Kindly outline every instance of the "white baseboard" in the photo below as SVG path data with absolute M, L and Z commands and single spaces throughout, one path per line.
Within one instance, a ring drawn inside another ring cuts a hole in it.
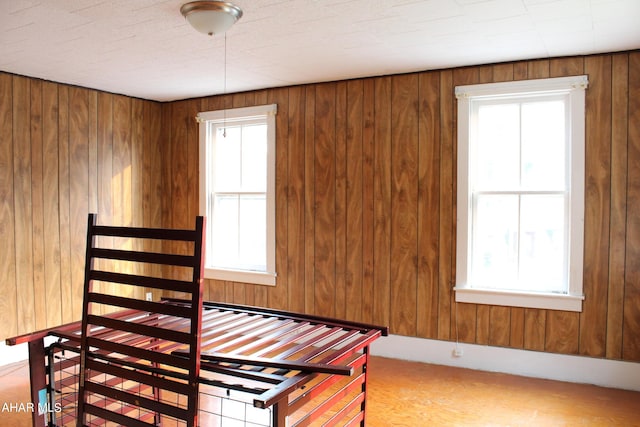
M 582 383 L 628 390 L 640 391 L 640 363 L 613 360 L 497 347 L 461 343 L 457 347 L 463 352 L 461 357 L 454 356 L 455 342 L 417 338 L 395 335 L 391 335 L 377 340 L 371 346 L 371 354 L 385 357 L 479 370 L 578 383 Z

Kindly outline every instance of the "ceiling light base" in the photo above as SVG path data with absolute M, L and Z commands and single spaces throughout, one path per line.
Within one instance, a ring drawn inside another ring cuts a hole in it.
M 215 1 L 195 1 L 184 4 L 179 10 L 193 28 L 202 33 L 210 36 L 224 33 L 238 20 L 242 17 L 243 12 L 241 8 L 229 2 Z

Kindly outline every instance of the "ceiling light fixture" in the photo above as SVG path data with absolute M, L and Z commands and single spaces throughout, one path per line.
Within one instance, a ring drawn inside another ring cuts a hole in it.
M 180 12 L 194 29 L 210 36 L 224 33 L 236 22 L 242 17 L 243 13 L 241 8 L 229 2 L 221 1 L 194 1 L 185 4 L 181 7 Z

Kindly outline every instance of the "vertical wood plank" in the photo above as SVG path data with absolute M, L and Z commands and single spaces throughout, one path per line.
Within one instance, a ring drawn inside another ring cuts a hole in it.
M 245 295 L 245 304 L 248 305 L 252 306 L 256 306 L 256 299 L 255 288 L 260 287 L 260 285 L 246 284 Z
M 19 290 L 17 296 L 18 333 L 25 333 L 35 330 L 35 317 L 33 312 L 34 296 L 33 247 L 32 225 L 33 221 L 32 198 L 31 138 L 29 121 L 30 115 L 30 86 L 28 77 L 13 76 L 13 174 L 13 183 L 15 234 L 15 275 L 16 284 Z
M 305 173 L 304 177 L 305 181 L 304 213 L 305 219 L 305 226 L 304 230 L 305 240 L 305 277 L 304 281 L 305 291 L 305 312 L 310 313 L 314 313 L 315 301 L 315 220 L 316 213 L 315 194 L 315 118 L 316 92 L 316 86 L 312 85 L 305 88 L 305 135 L 304 139 L 305 149 L 305 157 L 304 161 Z
M 362 80 L 354 80 L 347 83 L 347 114 L 345 162 L 346 172 L 346 272 L 346 319 L 350 320 L 361 321 L 363 317 L 362 311 L 363 283 L 363 214 L 363 169 L 364 165 L 363 152 L 363 107 L 364 85 Z
M 290 284 L 288 295 L 288 309 L 302 313 L 305 309 L 305 216 L 305 142 L 304 138 L 305 130 L 305 89 L 299 85 L 289 90 L 289 113 L 288 122 L 290 143 L 288 147 L 289 151 L 287 158 L 288 162 L 287 210 L 287 253 L 288 275 Z
M 510 81 L 514 80 L 514 65 L 511 63 L 504 63 L 500 64 L 493 65 L 492 80 L 494 82 L 499 82 Z
M 171 148 L 170 150 L 172 162 L 171 165 L 171 184 L 172 188 L 171 193 L 172 206 L 180 207 L 180 209 L 172 209 L 171 224 L 173 228 L 187 228 L 187 219 L 189 208 L 189 189 L 188 180 L 189 156 L 188 152 L 189 148 L 188 140 L 189 136 L 189 126 L 194 117 L 189 117 L 189 109 L 188 101 L 181 101 L 174 104 L 172 110 Z
M 624 297 L 623 334 L 622 338 L 623 342 L 622 355 L 624 360 L 640 361 L 640 262 L 640 215 L 627 215 L 626 252 L 626 267 Z M 629 54 L 629 90 L 628 131 L 628 152 L 627 207 L 628 212 L 640 212 L 640 125 L 640 99 L 637 95 L 640 91 L 640 53 L 633 52 Z
M 209 297 L 211 301 L 226 302 L 225 291 L 226 291 L 225 286 L 225 281 L 214 280 L 210 279 L 211 280 L 207 280 L 209 291 Z
M 341 81 L 336 84 L 336 96 L 334 109 L 335 119 L 335 152 L 334 156 L 335 168 L 335 251 L 335 303 L 334 316 L 338 318 L 346 318 L 347 314 L 347 283 L 346 279 L 347 267 L 347 241 L 350 230 L 347 223 L 347 139 L 346 135 L 347 127 L 347 82 Z
M 43 210 L 45 214 L 43 218 L 43 226 L 45 231 L 44 248 L 44 257 L 46 312 L 46 327 L 52 327 L 62 323 L 62 308 L 60 280 L 60 265 L 59 191 L 58 124 L 58 85 L 53 83 L 43 82 L 43 89 Z
M 44 242 L 45 238 L 44 225 L 44 212 L 43 167 L 43 121 L 42 80 L 30 80 L 30 98 L 31 156 L 31 202 L 32 206 L 33 272 L 34 294 L 33 311 L 36 330 L 46 328 L 46 294 L 44 260 Z
M 157 228 L 161 226 L 161 201 L 163 193 L 161 170 L 162 155 L 161 157 L 162 115 L 161 105 L 158 103 L 146 102 L 144 112 L 146 125 L 144 134 L 143 165 L 144 170 L 143 175 L 143 193 L 144 197 L 143 204 L 145 226 Z
M 98 112 L 97 123 L 97 169 L 96 173 L 97 177 L 98 209 L 98 223 L 103 224 L 116 225 L 114 218 L 113 196 L 112 189 L 113 167 L 113 95 L 104 93 L 99 93 L 97 103 Z M 107 247 L 113 247 L 114 241 L 113 237 L 101 236 L 101 244 Z M 100 284 L 101 287 L 109 287 L 109 291 L 114 287 L 112 285 Z M 103 312 L 111 311 L 115 310 L 102 306 Z M 103 293 L 108 289 L 101 289 Z
M 513 79 L 516 80 L 523 80 L 528 78 L 528 66 L 529 62 L 525 61 L 521 61 L 513 64 Z
M 477 76 L 477 83 L 490 83 L 494 81 L 493 75 L 494 67 L 490 65 L 483 65 L 478 67 Z
M 363 216 L 362 220 L 363 238 L 363 273 L 362 296 L 362 321 L 373 324 L 374 314 L 374 275 L 375 269 L 374 264 L 375 260 L 374 255 L 374 230 L 375 222 L 374 209 L 375 201 L 374 186 L 375 172 L 374 168 L 375 154 L 375 80 L 371 78 L 364 80 L 363 91 L 363 130 L 362 134 L 363 142 L 363 203 Z
M 59 219 L 60 237 L 60 267 L 61 275 L 60 279 L 61 287 L 62 309 L 62 322 L 67 323 L 73 320 L 72 282 L 71 239 L 70 206 L 70 172 L 69 143 L 69 87 L 63 86 L 59 86 L 59 106 L 58 127 L 59 131 L 58 140 L 59 185 L 60 215 Z
M 438 244 L 439 237 L 440 187 L 440 121 L 439 116 L 440 94 L 440 72 L 429 72 L 419 74 L 419 95 L 420 99 L 419 124 L 418 195 L 418 248 L 417 327 L 417 335 L 426 338 L 436 338 L 438 334 L 438 303 L 439 299 L 438 270 L 439 251 Z
M 74 320 L 82 318 L 82 310 L 84 275 L 84 262 L 86 251 L 86 232 L 89 203 L 89 152 L 88 148 L 89 132 L 89 103 L 88 90 L 71 86 L 69 90 L 69 149 L 70 219 L 71 286 L 72 292 L 72 316 Z
M 131 117 L 132 100 L 122 96 L 114 96 L 113 103 L 113 171 L 112 182 L 114 217 L 113 216 L 114 224 L 125 226 L 131 226 L 133 217 L 132 212 L 132 175 L 131 166 L 132 150 Z M 184 212 L 180 208 L 177 212 Z M 179 203 L 174 206 L 181 206 Z
M 490 345 L 501 346 L 509 346 L 510 340 L 511 310 L 509 307 L 495 306 L 490 306 L 489 315 L 490 330 L 487 343 Z
M 241 93 L 231 94 L 233 108 L 239 108 L 247 106 L 247 99 L 249 95 L 248 93 L 244 92 Z
M 510 309 L 510 330 L 509 343 L 511 347 L 516 348 L 524 348 L 524 339 L 525 317 L 525 308 L 514 308 L 516 307 Z
M 187 108 L 186 126 L 187 138 L 187 162 L 188 166 L 187 177 L 188 199 L 186 218 L 187 228 L 193 228 L 195 224 L 195 218 L 199 212 L 199 128 L 195 118 L 200 110 L 200 102 L 197 100 L 189 100 Z M 244 104 L 239 105 L 244 106 Z
M 143 166 L 144 146 L 144 101 L 139 99 L 132 99 L 131 104 L 131 198 L 132 202 L 131 223 L 134 226 L 139 227 L 143 226 L 144 222 L 143 193 Z M 189 193 L 197 195 L 197 188 Z M 193 164 L 190 163 L 189 167 L 190 173 L 193 168 Z M 197 174 L 197 165 L 194 172 Z M 197 156 L 197 147 L 195 155 Z
M 452 287 L 455 267 L 453 261 L 455 254 L 454 236 L 455 220 L 453 210 L 455 197 L 454 178 L 456 167 L 454 160 L 454 114 L 455 108 L 453 76 L 453 72 L 449 70 L 440 71 L 441 84 L 440 89 L 440 183 L 439 205 L 440 209 L 439 216 L 439 245 L 438 266 L 439 270 L 438 327 L 438 339 L 447 340 L 452 338 L 452 319 L 454 314 L 451 306 L 455 304 Z
M 17 292 L 16 277 L 15 228 L 14 210 L 13 157 L 13 76 L 0 72 L 0 202 L 0 234 L 3 240 L 3 254 L 0 258 L 0 292 L 4 297 L 0 299 L 0 323 L 5 334 L 9 336 L 18 334 Z
M 586 177 L 585 184 L 585 205 L 584 272 L 583 289 L 585 297 L 583 304 L 583 310 L 580 316 L 580 354 L 602 358 L 605 354 L 606 336 L 606 322 L 608 270 L 610 201 L 611 123 L 611 56 L 593 56 L 585 59 L 585 71 L 590 77 L 590 83 L 586 93 L 586 121 L 585 162 Z
M 189 101 L 181 101 L 176 103 L 172 106 L 171 117 L 172 124 L 171 129 L 170 155 L 171 159 L 170 181 L 171 189 L 171 206 L 176 207 L 180 209 L 171 208 L 171 227 L 185 229 L 191 226 L 188 216 L 189 208 L 189 152 L 189 128 L 193 123 L 193 116 L 190 116 L 189 105 Z M 185 272 L 172 271 L 170 274 L 174 277 L 187 278 L 182 276 Z M 172 251 L 179 251 L 183 250 L 184 246 L 172 244 Z M 183 293 L 174 293 L 175 297 L 182 298 L 188 297 Z
M 287 196 L 287 162 L 288 148 L 290 143 L 288 125 L 289 118 L 288 91 L 287 87 L 268 91 L 268 104 L 278 104 L 278 113 L 276 117 L 276 237 L 276 266 L 278 275 L 275 287 L 268 287 L 268 303 L 270 307 L 281 309 L 287 309 L 289 282 L 287 260 L 287 250 L 286 246 L 288 233 L 287 226 L 286 204 Z
M 553 311 L 549 310 L 546 321 L 545 342 L 544 350 L 550 352 L 568 354 L 578 354 L 578 341 L 579 319 L 578 313 L 561 311 Z
M 144 114 L 144 101 L 135 98 L 131 100 L 130 133 L 131 160 L 130 158 L 131 180 L 131 225 L 135 227 L 139 227 L 143 226 L 144 219 L 143 198 L 142 188 L 143 184 L 143 162 L 142 157 L 144 154 L 143 150 Z M 151 263 L 143 266 L 136 266 L 135 274 L 148 275 L 151 273 Z M 142 242 L 136 239 L 132 242 L 134 250 L 149 250 L 144 246 L 150 244 L 147 242 Z M 135 297 L 145 299 L 144 290 L 140 289 L 136 289 Z
M 581 57 L 569 57 L 565 58 L 555 58 L 549 60 L 549 77 L 560 77 L 573 76 L 580 75 L 584 73 L 584 59 Z
M 335 230 L 336 212 L 335 208 L 336 192 L 336 175 L 335 152 L 336 148 L 335 119 L 336 85 L 332 83 L 316 85 L 315 153 L 315 201 L 316 205 L 315 216 L 315 288 L 315 313 L 330 316 L 335 315 L 335 251 L 336 241 Z
M 162 221 L 162 158 L 160 149 L 161 139 L 161 127 L 162 111 L 159 103 L 146 102 L 144 108 L 144 116 L 145 130 L 143 138 L 142 161 L 142 190 L 143 196 L 142 205 L 144 226 L 156 228 L 161 227 Z M 157 252 L 162 251 L 162 242 L 153 240 L 150 244 L 150 250 Z M 153 264 L 150 268 L 150 273 L 155 277 L 161 277 L 161 267 Z M 147 289 L 146 292 L 152 292 L 152 298 L 155 302 L 160 299 L 162 291 L 157 289 Z M 205 285 L 203 292 L 207 289 Z
M 392 127 L 391 173 L 392 177 L 391 248 L 391 301 L 392 309 L 390 327 L 393 333 L 414 336 L 416 331 L 417 308 L 416 304 L 417 264 L 417 228 L 418 190 L 417 186 L 418 170 L 418 93 L 416 89 L 418 85 L 418 77 L 415 73 L 410 75 L 396 76 L 392 79 Z
M 524 310 L 524 329 L 525 331 L 523 341 L 523 348 L 529 350 L 544 351 L 545 347 L 546 317 L 546 311 L 537 309 L 527 309 Z
M 88 188 L 88 212 L 93 213 L 98 213 L 98 167 L 97 169 L 98 133 L 97 127 L 98 119 L 98 110 L 97 101 L 98 93 L 92 89 L 89 93 L 89 121 L 88 126 L 89 130 L 88 141 L 88 159 L 89 169 L 88 173 L 89 177 Z
M 124 226 L 133 226 L 132 182 L 133 178 L 132 165 L 132 99 L 118 95 L 114 95 L 113 102 L 113 144 L 112 181 L 111 187 L 113 202 L 113 224 Z M 129 239 L 114 239 L 114 246 L 118 249 L 133 249 L 133 242 Z M 121 289 L 116 285 L 112 285 L 114 291 L 126 297 L 138 297 L 133 289 Z M 117 270 L 123 273 L 134 273 L 130 264 L 123 264 Z
M 94 90 L 88 91 L 88 155 L 88 190 L 87 213 L 98 213 L 99 209 L 98 178 L 99 180 L 98 157 L 98 93 Z M 97 289 L 101 289 L 103 284 L 99 283 L 95 285 Z M 102 312 L 106 311 L 103 306 L 98 309 Z
M 550 60 L 546 59 L 540 59 L 538 60 L 532 60 L 527 62 L 527 78 L 532 79 L 547 78 L 550 74 Z
M 174 158 L 172 156 L 173 145 L 174 129 L 177 125 L 174 121 L 174 111 L 176 107 L 176 103 L 166 103 L 162 105 L 162 155 L 161 168 L 163 193 L 162 202 L 162 227 L 167 228 L 172 227 L 173 213 L 173 194 L 174 190 L 173 181 Z M 167 251 L 173 249 L 170 243 L 162 242 L 163 251 Z M 170 273 L 165 267 L 161 267 L 163 276 L 167 277 Z M 165 296 L 176 296 L 175 294 L 169 293 L 160 293 Z
M 247 291 L 246 287 L 247 285 L 243 283 L 230 283 L 232 286 L 232 299 L 229 301 L 236 304 L 246 304 L 246 295 Z
M 626 219 L 628 214 L 627 205 L 627 189 L 626 185 L 628 177 L 627 162 L 628 113 L 629 67 L 628 54 L 620 54 L 612 56 L 612 110 L 611 161 L 611 204 L 609 250 L 609 266 L 606 339 L 606 358 L 617 359 L 622 358 L 622 341 L 624 298 L 625 268 Z
M 162 118 L 161 122 L 163 138 L 161 144 L 162 159 L 161 164 L 161 173 L 162 179 L 161 183 L 163 190 L 162 205 L 162 227 L 166 228 L 171 226 L 172 186 L 171 172 L 173 159 L 171 156 L 171 152 L 173 132 L 173 113 L 174 103 L 166 103 L 162 105 Z
M 391 229 L 390 219 L 391 215 L 391 119 L 391 78 L 387 77 L 375 78 L 375 137 L 374 170 L 374 260 L 374 318 L 383 325 L 389 325 L 391 313 L 390 306 L 390 279 L 391 269 L 390 265 Z
M 222 300 L 223 302 L 230 303 L 234 303 L 234 283 L 230 281 L 223 281 L 224 285 L 224 296 Z

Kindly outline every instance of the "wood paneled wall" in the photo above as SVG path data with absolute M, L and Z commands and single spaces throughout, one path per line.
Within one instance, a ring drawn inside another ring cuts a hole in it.
M 78 318 L 86 213 L 95 208 L 106 222 L 155 226 L 190 227 L 198 210 L 198 131 L 194 117 L 199 111 L 277 103 L 277 285 L 273 287 L 207 280 L 206 299 L 279 308 L 389 325 L 393 334 L 484 344 L 542 351 L 640 361 L 640 104 L 640 51 L 612 54 L 528 61 L 288 87 L 160 104 L 9 75 L 0 74 L 0 226 L 4 244 L 0 265 L 0 320 L 6 336 Z M 455 279 L 456 106 L 453 88 L 457 85 L 573 75 L 588 74 L 586 133 L 585 301 L 582 313 L 454 303 L 451 289 Z
M 640 173 L 640 52 L 627 53 L 528 61 L 289 87 L 165 104 L 164 117 L 170 119 L 170 165 L 165 170 L 173 181 L 168 204 L 178 209 L 167 209 L 172 225 L 179 226 L 197 213 L 197 126 L 193 118 L 198 111 L 277 102 L 277 286 L 269 287 L 207 280 L 206 297 L 214 300 L 267 306 L 390 325 L 392 333 L 420 337 L 475 343 L 560 353 L 640 361 Z M 454 303 L 452 289 L 455 271 L 456 112 L 455 85 L 575 75 L 588 74 L 586 133 L 585 303 L 582 313 Z
M 157 103 L 14 75 L 0 73 L 0 235 L 2 239 L 0 255 L 0 334 L 3 338 L 69 322 L 81 317 L 87 218 L 88 212 L 97 212 L 99 223 L 132 225 L 161 226 L 162 187 L 161 134 L 162 106 Z

